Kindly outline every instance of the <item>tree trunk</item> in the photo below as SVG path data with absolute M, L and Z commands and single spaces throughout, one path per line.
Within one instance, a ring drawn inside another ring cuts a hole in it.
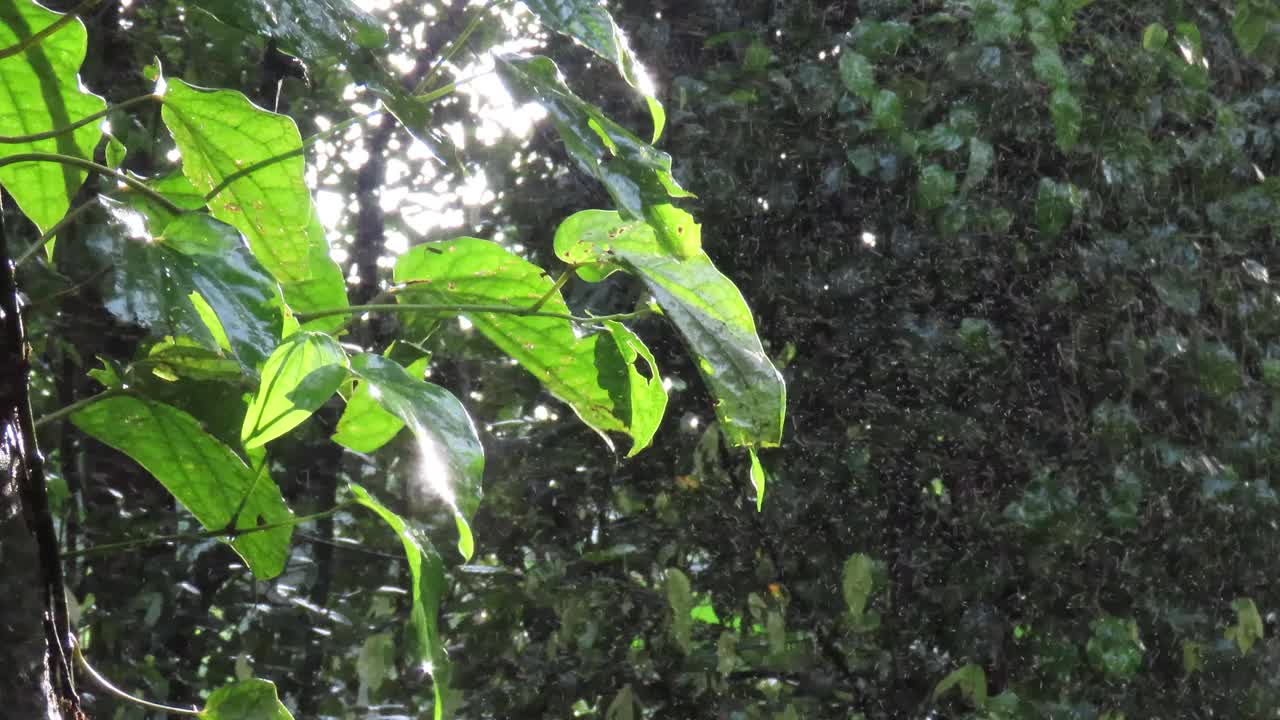
M 56 540 L 49 511 L 39 453 L 35 445 L 28 393 L 28 361 L 12 267 L 3 230 L 0 226 L 0 710 L 0 716 L 38 720 L 76 720 L 83 717 L 71 682 L 69 637 Z

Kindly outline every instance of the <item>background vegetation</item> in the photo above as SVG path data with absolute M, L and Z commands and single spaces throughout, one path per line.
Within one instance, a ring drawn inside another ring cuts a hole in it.
M 1274 640 L 1277 496 L 1280 297 L 1270 283 L 1280 211 L 1280 9 L 1265 1 L 1105 3 L 1085 0 L 622 1 L 609 7 L 666 106 L 663 138 L 708 253 L 745 294 L 766 350 L 789 384 L 783 445 L 759 453 L 769 481 L 760 513 L 745 452 L 728 447 L 679 335 L 657 317 L 633 323 L 660 362 L 671 392 L 653 450 L 625 460 L 471 327 L 447 322 L 430 338 L 431 380 L 455 393 L 478 423 L 487 461 L 470 562 L 448 552 L 439 630 L 451 658 L 456 717 L 975 718 L 1273 717 L 1280 704 L 1280 648 Z M 298 529 L 282 576 L 256 581 L 229 546 L 215 539 L 72 557 L 65 563 L 79 630 L 98 669 L 140 695 L 181 705 L 237 678 L 270 677 L 297 718 L 421 718 L 433 705 L 432 681 L 406 657 L 409 576 L 400 549 L 376 515 L 339 514 Z M 490 70 L 495 49 L 524 49 L 557 58 L 570 86 L 645 140 L 653 130 L 650 108 L 614 64 L 538 24 L 522 6 L 427 2 L 368 6 L 387 33 L 388 72 L 420 82 L 449 40 L 472 30 L 438 78 L 468 81 L 436 106 L 416 139 L 393 120 L 354 125 L 313 145 L 306 161 L 313 192 L 356 303 L 374 298 L 407 246 L 465 235 L 492 239 L 559 274 L 554 231 L 574 211 L 613 205 L 603 186 L 579 170 L 550 122 L 526 123 Z M 82 15 L 89 35 L 83 82 L 116 102 L 151 90 L 140 69 L 157 58 L 167 77 L 237 90 L 296 119 L 305 138 L 376 104 L 369 74 L 323 48 L 308 52 L 280 26 L 222 23 L 219 6 L 268 7 L 274 3 L 105 3 Z M 37 416 L 98 393 L 94 357 L 125 364 L 153 343 L 146 329 L 103 296 L 96 267 L 66 255 L 21 266 L 38 353 Z M 55 510 L 66 550 L 193 529 L 189 516 L 146 472 L 63 421 L 43 426 Z M 272 446 L 274 480 L 299 516 L 333 507 L 348 479 L 370 487 L 447 549 L 457 541 L 453 517 L 416 483 L 415 446 L 407 435 L 373 454 L 346 452 L 328 441 L 343 409 L 336 401 Z M 122 168 L 150 177 L 171 167 L 172 140 L 156 107 L 112 117 L 112 131 L 129 149 Z M 627 313 L 642 295 L 633 279 L 566 285 L 569 307 Z M 372 347 L 402 333 L 405 316 L 362 321 L 347 340 Z M 86 687 L 90 715 L 125 719 L 155 716 Z M 6 231 L 36 237 L 6 197 Z

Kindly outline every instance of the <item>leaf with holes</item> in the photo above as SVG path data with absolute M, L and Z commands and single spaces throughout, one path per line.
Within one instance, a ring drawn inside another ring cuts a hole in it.
M 247 449 L 253 449 L 281 436 L 303 422 L 331 398 L 348 375 L 348 359 L 340 345 L 328 334 L 313 332 L 298 332 L 286 339 L 267 360 L 262 371 L 261 385 L 251 403 L 242 425 L 241 438 Z
M 205 432 L 195 418 L 177 408 L 137 397 L 123 396 L 104 399 L 73 414 L 70 419 L 81 431 L 131 457 L 156 478 L 207 530 L 226 530 L 239 508 L 235 528 L 244 529 L 288 521 L 293 517 L 265 468 L 255 472 L 229 448 Z M 292 531 L 291 525 L 243 534 L 230 542 L 256 576 L 263 579 L 277 576 L 283 570 Z
M 698 360 L 698 368 L 716 400 L 716 412 L 726 438 L 736 446 L 776 446 L 781 440 L 785 401 L 784 379 L 766 355 L 757 335 L 753 317 L 737 287 L 716 269 L 704 252 L 680 262 L 661 250 L 652 229 L 643 223 L 625 221 L 616 211 L 586 210 L 571 216 L 558 228 L 554 242 L 557 255 L 568 264 L 593 263 L 580 270 L 585 279 L 596 279 L 615 269 L 623 269 L 642 279 L 665 314 L 679 329 Z
M 353 483 L 349 486 L 357 502 L 375 512 L 394 530 L 402 541 L 412 580 L 412 604 L 410 626 L 412 633 L 410 652 L 415 663 L 428 667 L 433 675 L 434 707 L 434 720 L 442 720 L 450 698 L 448 684 L 450 672 L 449 658 L 438 632 L 438 616 L 440 600 L 445 588 L 443 561 L 425 534 L 410 525 L 371 496 L 365 488 Z
M 106 108 L 103 99 L 82 90 L 77 75 L 86 53 L 87 32 L 79 18 L 68 18 L 60 28 L 16 54 L 0 59 L 0 135 L 11 137 L 32 135 L 67 126 Z M 11 193 L 20 210 L 44 233 L 63 217 L 87 175 L 85 170 L 49 162 L 18 162 L 0 167 L 0 183 Z M 62 20 L 64 16 L 25 0 L 0 2 L 0 48 L 13 47 Z M 24 153 L 55 153 L 90 161 L 102 136 L 98 123 L 90 123 L 74 131 L 51 138 L 25 143 L 0 143 L 0 159 Z
M 605 332 L 585 334 L 568 319 L 569 309 L 543 270 L 494 243 L 474 238 L 461 238 L 450 241 L 417 246 L 402 256 L 395 265 L 394 280 L 409 286 L 397 295 L 401 303 L 492 306 L 517 310 L 530 307 L 545 297 L 538 311 L 566 317 L 528 316 L 500 312 L 470 311 L 463 313 L 480 332 L 542 382 L 552 394 L 569 405 L 584 422 L 600 433 L 621 432 L 633 437 L 633 451 L 647 443 L 657 400 L 647 379 L 636 371 L 638 337 L 625 338 L 627 347 L 621 350 L 615 335 Z
M 361 382 L 361 388 L 403 426 L 407 425 L 415 438 L 418 452 L 417 461 L 424 486 L 442 500 L 454 513 L 459 535 L 459 552 L 469 561 L 475 547 L 469 523 L 481 500 L 484 463 L 484 453 L 475 426 L 465 408 L 457 398 L 439 386 L 424 381 L 393 361 L 375 354 L 361 354 L 352 359 L 351 371 Z
M 675 209 L 668 198 L 692 197 L 672 177 L 670 156 L 656 149 L 608 118 L 597 108 L 581 99 L 568 88 L 554 63 L 549 58 L 502 55 L 497 60 L 498 72 L 513 95 L 521 101 L 538 103 L 548 111 L 566 148 L 582 170 L 603 183 L 621 212 L 631 219 L 645 219 L 653 223 L 667 252 L 681 258 L 695 255 L 701 249 L 687 213 Z

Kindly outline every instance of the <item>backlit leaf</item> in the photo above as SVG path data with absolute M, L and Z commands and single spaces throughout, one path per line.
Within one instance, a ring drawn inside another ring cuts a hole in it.
M 293 517 L 265 468 L 256 472 L 225 445 L 206 433 L 195 418 L 177 408 L 137 397 L 123 396 L 101 400 L 73 414 L 71 419 L 81 431 L 131 457 L 156 478 L 208 530 L 224 530 L 243 503 L 235 528 L 243 529 L 287 521 Z M 243 534 L 230 542 L 257 578 L 272 578 L 283 570 L 292 531 L 290 525 Z
M 960 692 L 973 706 L 981 708 L 987 703 L 987 683 L 984 669 L 980 666 L 973 664 L 967 664 L 952 672 L 937 684 L 932 695 L 935 700 L 953 688 L 959 688 Z
M 404 422 L 383 408 L 373 396 L 370 383 L 359 383 L 349 399 L 332 438 L 336 442 L 356 452 L 367 453 L 375 452 L 393 439 L 404 427 Z M 422 379 L 430 358 L 424 357 L 409 366 L 406 371 L 411 378 Z
M 1257 640 L 1263 639 L 1265 635 L 1263 621 L 1256 605 L 1251 598 L 1239 598 L 1233 602 L 1232 607 L 1236 611 L 1237 619 L 1236 623 L 1225 630 L 1224 637 L 1228 640 L 1234 642 L 1240 650 L 1242 655 L 1249 652 Z
M 250 679 L 219 688 L 210 694 L 205 707 L 198 716 L 203 720 L 293 720 L 293 717 L 279 699 L 276 687 L 273 683 L 260 679 Z
M 843 567 L 841 584 L 843 598 L 850 614 L 854 620 L 859 620 L 863 616 L 869 598 L 873 588 L 873 562 L 868 556 L 862 553 L 855 553 L 848 558 Z
M 242 425 L 241 438 L 247 449 L 253 449 L 279 437 L 303 422 L 332 396 L 349 373 L 347 355 L 330 335 L 313 332 L 299 332 L 286 339 L 270 356 L 263 367 L 260 386 L 251 403 Z
M 581 99 L 567 87 L 554 62 L 544 57 L 522 57 L 507 55 L 498 57 L 498 71 L 512 94 L 521 101 L 538 103 L 548 111 L 566 148 L 582 170 L 603 183 L 620 211 L 632 219 L 646 218 L 653 222 L 667 251 L 680 257 L 694 254 L 698 248 L 690 248 L 690 238 L 677 232 L 679 225 L 669 218 L 670 198 L 691 197 L 671 175 L 671 156 L 657 150 L 605 116 L 599 109 Z
M 471 311 L 463 313 L 482 334 L 541 381 L 553 395 L 570 405 L 583 421 L 599 432 L 626 432 L 641 448 L 652 434 L 655 396 L 647 379 L 637 372 L 638 355 L 620 350 L 618 340 L 610 332 L 583 334 L 584 329 L 564 318 L 514 315 L 500 312 Z M 472 238 L 460 238 L 448 242 L 423 245 L 411 249 L 397 261 L 394 281 L 411 285 L 397 296 L 403 303 L 458 304 L 520 308 L 533 306 L 539 299 L 548 296 L 539 311 L 567 315 L 570 311 L 558 291 L 549 294 L 554 284 L 540 268 L 511 253 L 496 243 Z M 631 349 L 640 341 L 633 336 L 624 340 Z
M 776 446 L 781 440 L 786 389 L 781 376 L 765 353 L 756 332 L 753 316 L 735 285 L 717 270 L 704 252 L 680 262 L 661 250 L 652 230 L 643 224 L 625 221 L 617 212 L 586 210 L 568 218 L 556 233 L 555 246 L 557 256 L 569 263 L 594 262 L 585 279 L 598 278 L 612 268 L 622 268 L 642 279 L 667 317 L 680 330 L 698 360 L 699 369 L 716 400 L 716 409 L 721 427 L 730 444 L 740 446 Z
M 101 98 L 82 90 L 77 75 L 86 53 L 87 34 L 84 24 L 76 18 L 22 52 L 0 59 L 0 136 L 25 136 L 60 128 L 103 110 L 107 106 Z M 88 175 L 83 169 L 47 162 L 22 162 L 0 167 L 0 183 L 10 192 L 21 211 L 44 233 L 65 215 L 73 198 Z M 13 47 L 58 21 L 63 16 L 27 0 L 0 0 L 0 47 Z M 35 142 L 0 144 L 0 157 L 33 152 L 56 153 L 90 161 L 103 133 L 95 122 L 71 132 Z

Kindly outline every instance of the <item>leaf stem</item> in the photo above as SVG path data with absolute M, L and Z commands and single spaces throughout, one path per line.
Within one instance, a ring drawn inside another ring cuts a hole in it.
M 305 150 L 318 141 L 342 131 L 363 120 L 373 115 L 384 111 L 379 109 L 363 115 L 353 117 L 338 123 L 325 130 L 316 133 L 303 140 L 299 147 L 281 154 L 261 160 L 228 175 L 203 196 L 203 200 L 207 203 L 236 181 L 273 164 L 304 154 Z
M 23 263 L 40 250 L 54 240 L 59 233 L 74 222 L 81 215 L 98 203 L 98 199 L 95 197 L 78 206 L 69 212 L 18 257 L 15 261 L 15 267 L 21 267 Z
M 172 213 L 180 215 L 188 212 L 174 203 L 138 179 L 86 159 L 54 153 L 33 152 L 29 153 L 20 153 L 0 158 L 0 167 L 23 162 L 51 162 L 76 167 L 111 177 L 153 200 Z
M 110 694 L 128 702 L 153 710 L 169 714 L 175 714 L 191 716 L 199 716 L 203 714 L 201 710 L 174 707 L 148 701 L 132 695 L 114 685 L 91 666 L 85 657 L 78 643 L 75 643 L 73 652 L 81 667 L 99 686 Z
M 38 133 L 20 136 L 0 136 L 0 144 L 13 144 L 32 143 L 51 138 L 74 131 L 97 120 L 104 118 L 109 114 L 147 101 L 160 100 L 160 97 L 153 93 L 135 97 L 110 106 L 99 112 L 88 116 L 69 125 Z
M 24 52 L 32 46 L 37 44 L 58 31 L 77 18 L 78 14 L 97 4 L 101 0 L 85 0 L 79 5 L 65 13 L 55 21 L 41 30 L 13 45 L 0 50 L 0 59 L 4 59 Z
M 563 272 L 557 279 L 549 290 L 531 306 L 530 310 L 536 311 L 542 307 L 549 299 L 560 291 L 569 280 L 576 268 L 571 266 Z
M 497 0 L 476 9 L 463 31 L 451 41 L 449 45 L 419 82 L 413 91 L 413 95 L 418 96 L 423 95 L 427 88 L 435 78 L 443 65 L 451 59 L 479 27 L 490 10 L 502 4 L 507 0 Z
M 286 520 L 243 528 L 229 528 L 149 537 L 94 546 L 77 550 L 66 550 L 61 553 L 62 558 L 69 558 L 95 554 L 125 551 L 157 544 L 198 542 L 209 539 L 233 539 L 246 535 L 284 527 L 290 527 L 315 521 L 334 514 L 356 504 L 352 501 L 341 503 L 330 509 L 309 515 L 296 517 Z
M 294 315 L 301 324 L 320 318 L 341 315 L 354 315 L 369 312 L 428 312 L 454 314 L 489 313 L 528 317 L 546 317 L 560 319 L 581 324 L 593 324 L 608 320 L 621 321 L 649 315 L 653 312 L 647 309 L 628 313 L 594 316 L 576 316 L 572 314 L 542 311 L 534 308 L 524 308 L 504 305 L 464 304 L 423 304 L 401 303 L 397 304 L 371 304 L 341 308 L 323 309 Z
M 37 429 L 44 425 L 57 421 L 104 400 L 115 397 L 128 394 L 128 390 L 121 388 L 110 388 L 97 394 L 80 400 L 51 412 L 34 420 L 33 425 Z

